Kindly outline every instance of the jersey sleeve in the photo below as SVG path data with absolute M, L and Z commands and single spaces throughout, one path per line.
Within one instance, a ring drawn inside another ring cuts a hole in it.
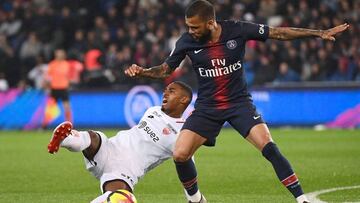
M 182 38 L 181 38 L 176 42 L 175 47 L 172 51 L 169 56 L 165 61 L 168 66 L 173 70 L 175 70 L 180 64 L 185 57 L 186 55 L 186 53 L 183 47 L 183 45 Z
M 235 22 L 236 31 L 245 39 L 248 40 L 254 40 L 265 41 L 267 38 L 268 40 L 269 32 L 269 28 L 267 25 L 261 24 L 254 24 L 256 23 L 237 21 L 239 22 Z

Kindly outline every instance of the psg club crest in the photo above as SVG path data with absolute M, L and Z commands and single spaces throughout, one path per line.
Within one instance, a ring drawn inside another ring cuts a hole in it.
M 230 40 L 226 42 L 226 45 L 228 49 L 235 49 L 237 46 L 237 42 L 234 40 Z

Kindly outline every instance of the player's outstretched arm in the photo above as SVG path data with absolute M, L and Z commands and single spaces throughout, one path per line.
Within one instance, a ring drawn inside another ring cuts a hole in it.
M 129 77 L 138 77 L 136 76 L 152 78 L 157 79 L 163 79 L 169 76 L 173 71 L 166 63 L 160 64 L 162 65 L 152 67 L 147 69 L 142 67 L 135 64 L 133 64 L 124 71 L 125 75 Z
M 282 40 L 289 40 L 308 37 L 319 37 L 325 40 L 335 41 L 335 39 L 334 35 L 335 35 L 344 31 L 350 26 L 346 23 L 326 30 L 317 30 L 301 28 L 285 27 L 270 27 L 269 34 L 269 38 L 273 39 Z

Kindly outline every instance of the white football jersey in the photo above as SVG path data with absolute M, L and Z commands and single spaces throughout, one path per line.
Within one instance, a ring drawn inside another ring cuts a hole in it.
M 128 130 L 118 132 L 116 136 L 109 139 L 124 147 L 125 147 L 129 153 L 133 154 L 134 158 L 133 162 L 138 162 L 139 168 L 138 168 L 142 173 L 139 178 L 144 175 L 144 174 L 164 161 L 172 157 L 174 146 L 179 133 L 184 123 L 183 118 L 173 118 L 167 115 L 162 111 L 160 106 L 156 106 L 148 109 L 143 116 L 137 125 Z

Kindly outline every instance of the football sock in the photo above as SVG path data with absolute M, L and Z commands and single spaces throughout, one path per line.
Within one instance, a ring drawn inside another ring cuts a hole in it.
M 195 165 L 192 159 L 190 159 L 184 162 L 178 162 L 174 161 L 176 166 L 176 171 L 177 169 L 178 176 L 183 185 L 184 189 L 186 190 L 188 195 L 191 196 L 197 193 L 198 192 L 197 177 L 197 172 L 195 166 Z
M 265 158 L 271 162 L 279 179 L 282 183 L 293 195 L 296 198 L 303 194 L 303 192 L 297 177 L 291 167 L 288 161 L 280 152 L 275 143 L 271 142 L 270 142 L 263 148 L 262 153 Z
M 90 202 L 90 203 L 94 203 L 107 202 L 107 198 L 111 193 L 111 191 L 108 191 L 103 194 L 99 196 Z
M 299 203 L 310 202 L 305 195 L 302 195 L 298 197 L 297 196 L 296 201 Z
M 86 131 L 75 131 L 73 130 L 71 134 L 64 139 L 61 143 L 60 146 L 68 149 L 69 151 L 78 152 L 82 151 L 89 147 L 91 143 L 91 139 L 89 133 Z
M 199 190 L 194 194 L 193 195 L 189 195 L 185 189 L 184 189 L 187 200 L 189 200 L 191 202 L 199 202 L 201 199 L 202 195 Z

